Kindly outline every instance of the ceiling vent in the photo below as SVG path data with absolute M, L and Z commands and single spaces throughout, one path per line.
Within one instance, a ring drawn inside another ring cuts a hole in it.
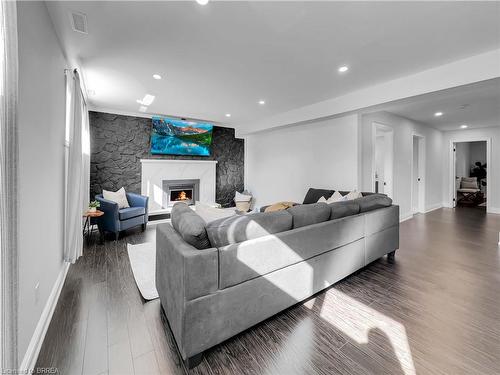
M 71 12 L 70 15 L 72 29 L 77 32 L 85 34 L 88 34 L 87 23 L 87 18 L 85 14 L 76 12 Z

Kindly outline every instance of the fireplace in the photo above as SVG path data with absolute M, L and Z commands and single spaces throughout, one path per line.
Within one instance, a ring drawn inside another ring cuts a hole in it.
M 163 200 L 163 208 L 171 207 L 177 202 L 183 202 L 189 205 L 193 205 L 197 201 L 199 200 L 199 191 L 200 179 L 192 179 L 190 180 L 162 180 Z

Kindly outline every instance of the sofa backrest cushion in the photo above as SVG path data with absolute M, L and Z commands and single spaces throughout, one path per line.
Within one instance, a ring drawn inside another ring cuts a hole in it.
M 373 210 L 384 207 L 392 206 L 392 199 L 387 196 L 388 195 L 382 194 L 372 194 L 367 196 L 353 200 L 355 202 L 359 204 L 360 208 L 360 213 L 361 213 Z
M 231 244 L 242 242 L 247 240 L 285 231 L 292 229 L 292 224 L 293 220 L 292 215 L 286 210 L 266 213 L 262 212 L 243 215 L 238 215 L 213 221 L 207 224 L 206 230 L 212 246 L 219 248 Z
M 320 223 L 328 220 L 330 216 L 330 208 L 327 203 L 319 202 L 318 203 L 298 205 L 290 208 L 287 211 L 292 215 L 293 219 L 293 229 L 298 228 L 309 225 Z
M 377 193 L 369 192 L 361 192 L 361 194 L 363 197 L 375 194 Z M 339 191 L 339 193 L 343 196 L 347 195 L 348 193 L 349 195 L 349 191 Z
M 171 213 L 171 223 L 174 228 L 187 243 L 198 249 L 206 249 L 211 247 L 205 226 L 205 221 L 197 214 L 185 203 L 181 202 L 174 204 Z
M 318 189 L 314 188 L 310 188 L 306 194 L 305 198 L 304 199 L 303 204 L 310 204 L 318 202 L 318 201 L 322 196 L 326 199 L 330 198 L 333 194 L 335 190 Z
M 360 213 L 360 207 L 359 203 L 355 200 L 349 200 L 343 201 L 336 202 L 329 204 L 330 210 L 330 220 L 338 219 L 344 217 L 349 216 L 356 215 Z

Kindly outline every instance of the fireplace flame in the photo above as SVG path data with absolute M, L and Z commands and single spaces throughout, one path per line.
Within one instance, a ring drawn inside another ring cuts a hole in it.
M 177 200 L 188 200 L 187 194 L 183 191 L 181 191 L 178 195 Z

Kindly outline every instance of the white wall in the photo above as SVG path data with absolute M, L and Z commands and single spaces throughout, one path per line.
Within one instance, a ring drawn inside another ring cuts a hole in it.
M 18 332 L 19 360 L 23 359 L 50 294 L 63 267 L 63 214 L 65 107 L 65 87 L 64 70 L 67 66 L 56 37 L 44 2 L 18 2 L 19 80 L 19 101 L 18 116 L 19 138 L 19 216 L 20 220 L 19 243 L 19 323 Z M 39 291 L 35 294 L 35 286 L 39 282 Z
M 487 177 L 489 200 L 488 201 L 489 211 L 495 213 L 500 213 L 500 127 L 491 128 L 469 129 L 454 131 L 444 132 L 442 147 L 444 151 L 442 164 L 443 172 L 443 201 L 449 206 L 452 193 L 450 179 L 451 176 L 450 171 L 450 144 L 453 142 L 463 142 L 479 140 L 488 138 L 491 139 L 491 159 L 490 163 L 487 167 L 488 176 Z
M 302 202 L 309 187 L 326 188 L 344 190 L 358 189 L 358 164 L 359 158 L 358 135 L 358 115 L 351 115 L 345 117 L 318 121 L 308 124 L 264 132 L 247 136 L 245 142 L 245 187 L 256 197 L 256 207 L 281 201 L 289 201 Z
M 394 150 L 393 199 L 394 203 L 400 205 L 400 215 L 402 219 L 412 216 L 412 200 L 411 196 L 412 186 L 413 134 L 423 135 L 425 142 L 425 160 L 426 174 L 422 181 L 425 186 L 425 209 L 429 210 L 442 205 L 442 165 L 439 161 L 443 158 L 442 145 L 442 132 L 425 125 L 400 117 L 388 112 L 377 112 L 361 116 L 361 142 L 362 146 L 361 163 L 361 191 L 373 191 L 372 180 L 372 168 L 373 148 L 372 144 L 373 134 L 373 123 L 376 122 L 394 128 Z
M 468 142 L 456 143 L 456 170 L 455 172 L 457 177 L 469 177 L 470 173 L 470 143 Z
M 470 166 L 473 166 L 478 161 L 485 165 L 486 161 L 486 142 L 470 142 L 470 147 L 469 162 Z

